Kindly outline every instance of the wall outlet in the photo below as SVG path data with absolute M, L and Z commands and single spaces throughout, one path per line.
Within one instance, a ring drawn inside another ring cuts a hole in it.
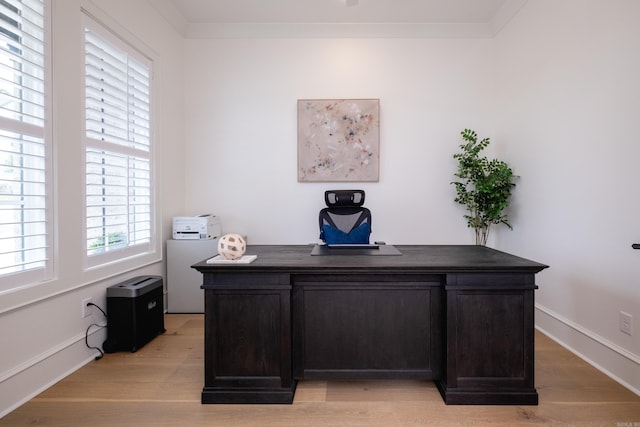
M 90 297 L 82 300 L 82 305 L 81 309 L 82 309 L 81 313 L 83 318 L 86 317 L 90 316 L 92 313 L 92 306 L 87 304 L 93 303 L 92 302 L 92 298 Z
M 631 336 L 632 334 L 632 315 L 629 314 L 622 311 L 620 311 L 620 329 L 622 332 Z

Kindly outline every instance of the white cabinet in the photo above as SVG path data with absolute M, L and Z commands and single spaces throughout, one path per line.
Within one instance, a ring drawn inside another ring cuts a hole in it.
M 217 252 L 218 239 L 208 240 L 167 240 L 167 313 L 204 313 L 204 297 L 203 290 L 199 288 L 203 282 L 202 274 L 196 270 L 191 268 L 193 264 L 215 256 Z

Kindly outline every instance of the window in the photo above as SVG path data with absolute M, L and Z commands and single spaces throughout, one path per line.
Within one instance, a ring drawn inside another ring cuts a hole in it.
M 153 222 L 152 174 L 151 101 L 151 61 L 128 44 L 86 15 L 85 20 L 85 128 L 86 172 L 86 240 L 87 267 L 91 267 L 151 251 Z
M 46 105 L 49 67 L 46 63 L 48 44 L 46 40 L 45 10 L 50 10 L 43 0 L 0 0 L 0 291 L 50 278 L 52 269 L 50 231 L 51 194 L 49 142 Z

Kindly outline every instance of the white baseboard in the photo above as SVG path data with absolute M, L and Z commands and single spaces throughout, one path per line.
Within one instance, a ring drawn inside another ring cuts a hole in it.
M 85 334 L 73 337 L 48 351 L 26 361 L 10 371 L 2 373 L 0 380 L 0 419 L 61 380 L 95 359 L 99 354 L 96 350 L 88 349 L 85 343 Z M 90 344 L 100 348 L 106 337 L 106 327 L 101 327 L 89 333 L 89 340 Z
M 640 396 L 640 356 L 633 353 L 621 347 L 543 306 L 536 304 L 536 328 L 550 338 L 634 393 Z

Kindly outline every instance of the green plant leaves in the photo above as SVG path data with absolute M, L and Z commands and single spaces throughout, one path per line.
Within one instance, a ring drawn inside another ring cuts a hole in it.
M 454 154 L 453 158 L 458 161 L 458 169 L 454 175 L 460 179 L 451 183 L 455 185 L 456 195 L 454 201 L 465 206 L 468 212 L 464 217 L 467 221 L 467 226 L 476 230 L 476 244 L 485 244 L 491 224 L 503 224 L 512 229 L 504 210 L 508 205 L 512 190 L 515 185 L 514 180 L 516 176 L 506 162 L 495 159 L 490 160 L 479 155 L 490 143 L 490 138 L 485 138 L 479 141 L 475 130 L 465 129 L 460 133 L 465 143 L 460 145 L 461 152 Z

